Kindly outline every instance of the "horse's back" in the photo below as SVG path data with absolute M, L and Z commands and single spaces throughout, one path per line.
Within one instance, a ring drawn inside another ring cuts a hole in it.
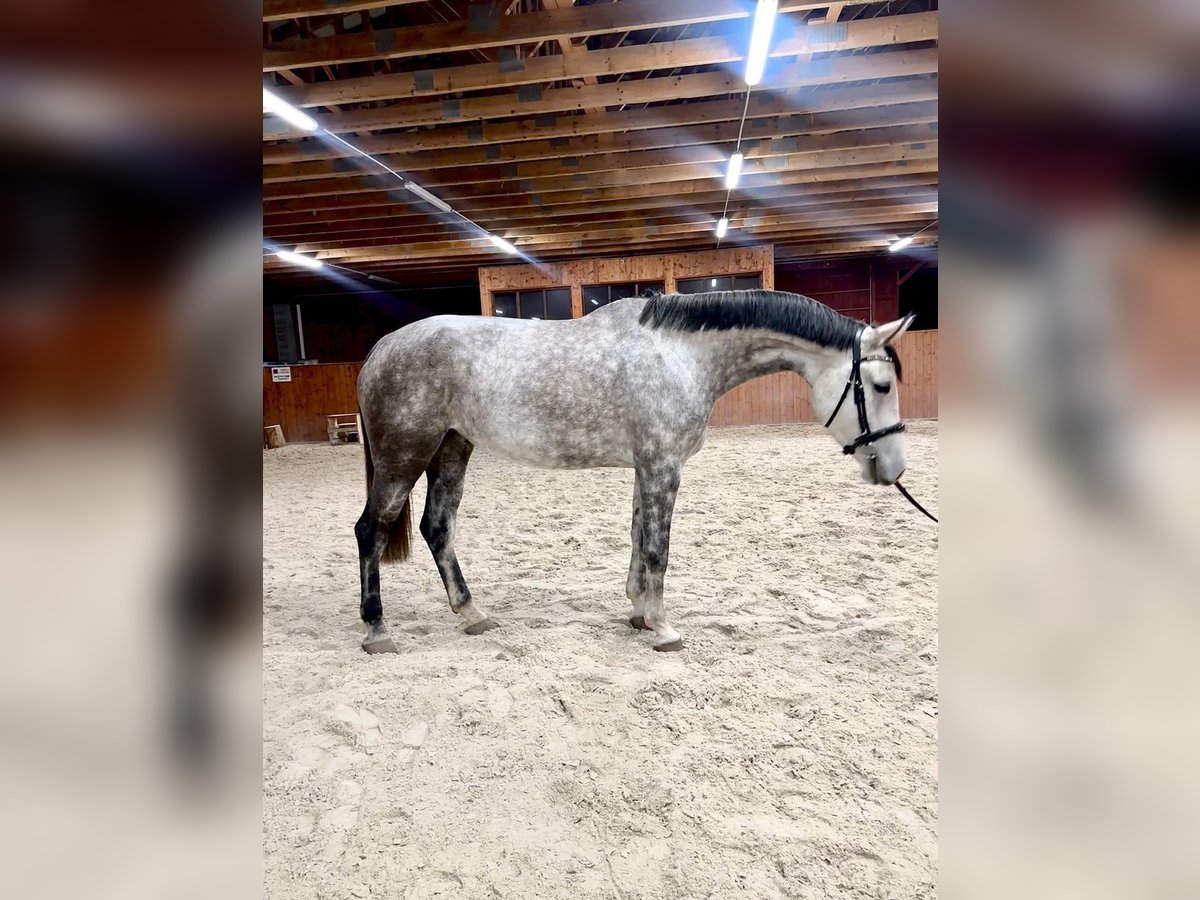
M 612 303 L 581 319 L 554 321 L 514 320 L 491 317 L 435 316 L 409 325 L 381 339 L 365 364 L 359 380 L 360 403 L 367 419 L 458 432 L 485 449 L 523 463 L 553 467 L 632 465 L 635 433 L 650 409 L 665 396 L 680 397 L 688 378 L 676 365 L 664 364 L 660 333 L 637 324 L 644 300 L 632 299 Z

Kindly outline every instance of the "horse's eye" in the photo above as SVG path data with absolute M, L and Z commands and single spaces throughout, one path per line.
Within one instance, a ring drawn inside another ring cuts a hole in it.
M 873 383 L 873 387 L 876 392 L 880 394 L 888 394 L 891 389 L 891 384 L 883 384 Z

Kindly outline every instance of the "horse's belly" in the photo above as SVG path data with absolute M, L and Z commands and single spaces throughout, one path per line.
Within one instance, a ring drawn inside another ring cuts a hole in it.
M 606 429 L 590 429 L 584 426 L 561 423 L 551 426 L 518 426 L 509 428 L 497 423 L 473 423 L 458 428 L 476 447 L 491 454 L 520 464 L 537 467 L 563 469 L 601 467 L 632 467 L 633 455 L 627 441 Z

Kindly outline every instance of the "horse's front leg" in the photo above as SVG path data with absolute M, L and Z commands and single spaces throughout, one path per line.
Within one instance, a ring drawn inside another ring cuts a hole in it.
M 633 606 L 633 612 L 629 623 L 636 629 L 647 629 L 644 619 L 644 604 L 646 585 L 646 576 L 642 552 L 642 506 L 640 476 L 635 474 L 631 531 L 631 559 L 626 586 L 626 593 Z
M 683 644 L 679 634 L 670 625 L 666 617 L 663 598 L 664 575 L 668 564 L 671 518 L 680 480 L 680 466 L 659 461 L 637 469 L 641 500 L 641 552 L 644 574 L 643 613 L 645 626 L 655 632 L 654 649 L 660 651 L 676 651 L 682 649 Z

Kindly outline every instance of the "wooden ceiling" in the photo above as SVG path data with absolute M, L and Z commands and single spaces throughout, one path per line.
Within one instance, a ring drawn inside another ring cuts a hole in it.
M 754 3 L 750 0 L 505 0 L 487 4 L 456 0 L 264 0 L 264 84 L 320 124 L 413 180 L 536 260 L 716 247 L 714 225 L 726 206 L 724 174 L 743 122 L 744 176 L 728 200 L 729 232 L 720 244 L 774 242 L 777 261 L 880 251 L 896 238 L 924 228 L 916 245 L 936 245 L 937 190 L 937 1 L 913 0 L 865 4 L 780 1 L 766 77 L 748 93 L 742 75 Z M 266 243 L 411 285 L 472 280 L 477 266 L 519 262 L 403 189 L 400 182 L 327 136 L 307 136 L 274 116 L 264 116 L 264 232 Z M 264 256 L 266 278 L 281 286 L 302 286 L 323 276 Z

